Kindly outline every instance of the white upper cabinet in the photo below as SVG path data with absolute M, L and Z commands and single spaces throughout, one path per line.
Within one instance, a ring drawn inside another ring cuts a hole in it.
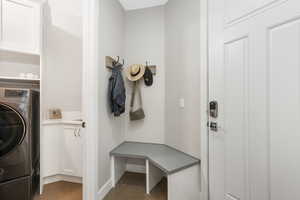
M 14 51 L 23 53 L 38 54 L 40 53 L 41 14 L 41 8 L 40 4 L 29 0 L 0 0 L 1 4 L 1 29 L 1 33 L 0 49 L 5 50 Z

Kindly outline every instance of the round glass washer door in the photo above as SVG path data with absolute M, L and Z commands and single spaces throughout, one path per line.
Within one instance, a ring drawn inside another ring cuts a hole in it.
M 7 154 L 16 148 L 22 141 L 25 135 L 26 128 L 24 119 L 22 117 L 19 112 L 9 106 L 0 103 L 0 157 L 1 157 Z

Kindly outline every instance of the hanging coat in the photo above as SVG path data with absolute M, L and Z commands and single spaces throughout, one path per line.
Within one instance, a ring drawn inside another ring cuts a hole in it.
M 109 98 L 111 109 L 112 112 L 116 117 L 121 115 L 121 114 L 125 112 L 126 92 L 125 86 L 122 74 L 122 65 L 120 64 L 118 64 L 112 68 L 112 74 L 109 80 L 108 96 Z

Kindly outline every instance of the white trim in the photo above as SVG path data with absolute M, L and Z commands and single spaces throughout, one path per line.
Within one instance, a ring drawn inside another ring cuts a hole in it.
M 208 122 L 208 111 L 207 113 L 208 105 L 208 75 L 209 71 L 208 54 L 208 0 L 200 0 L 200 24 L 201 33 L 200 44 L 201 48 L 200 53 L 201 65 L 200 80 L 200 91 L 201 89 L 200 95 L 201 99 L 200 100 L 200 112 L 201 120 L 200 118 L 201 130 L 201 187 L 201 200 L 209 200 L 209 155 L 208 146 L 209 142 L 207 122 Z
M 149 195 L 150 195 L 150 184 L 149 169 L 150 168 L 149 164 L 150 166 L 149 161 L 147 158 L 146 163 L 146 194 Z
M 44 129 L 42 125 L 42 122 L 44 114 L 44 105 L 45 97 L 44 93 L 45 85 L 45 74 L 44 74 L 46 70 L 45 54 L 46 30 L 46 23 L 44 23 L 46 18 L 45 15 L 45 6 L 47 2 L 46 0 L 41 2 L 40 7 L 40 35 L 39 39 L 40 59 L 40 72 L 39 76 L 40 82 L 39 80 L 40 85 L 39 90 L 40 88 L 40 148 L 40 189 L 40 194 L 44 193 L 43 192 L 43 188 L 44 184 L 43 180 L 44 170 L 44 164 L 42 161 L 42 157 L 41 157 L 44 153 L 42 148 L 44 145 L 43 140 L 44 134 Z
M 115 166 L 115 157 L 113 156 L 112 155 L 110 159 L 111 167 L 110 165 L 111 169 L 111 177 L 112 187 L 114 188 L 116 185 L 116 181 Z
M 83 1 L 83 71 L 83 87 L 82 104 L 83 118 L 87 125 L 86 129 L 84 130 L 84 146 L 83 150 L 84 154 L 83 167 L 83 200 L 97 200 L 98 184 L 98 129 L 98 91 L 98 51 L 99 43 L 98 45 L 99 7 L 99 0 L 90 0 L 88 1 Z
M 40 79 L 32 79 L 19 77 L 7 76 L 0 76 L 0 80 L 3 81 L 15 82 L 19 82 L 38 84 L 40 83 Z
M 73 183 L 77 183 L 82 184 L 82 178 L 80 177 L 70 176 L 66 175 L 62 175 L 58 174 L 59 175 L 47 176 L 49 177 L 44 177 L 43 180 L 44 185 L 45 185 L 61 181 L 69 182 Z
M 98 195 L 97 200 L 103 200 L 107 194 L 111 191 L 113 187 L 112 182 L 112 180 L 111 179 L 107 181 L 98 192 Z

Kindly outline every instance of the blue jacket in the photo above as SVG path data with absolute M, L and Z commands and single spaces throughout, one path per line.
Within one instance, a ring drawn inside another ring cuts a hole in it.
M 108 96 L 109 98 L 111 109 L 112 112 L 116 117 L 121 115 L 121 114 L 125 112 L 126 92 L 125 86 L 122 74 L 122 65 L 120 64 L 118 64 L 112 68 L 112 74 L 109 80 Z

